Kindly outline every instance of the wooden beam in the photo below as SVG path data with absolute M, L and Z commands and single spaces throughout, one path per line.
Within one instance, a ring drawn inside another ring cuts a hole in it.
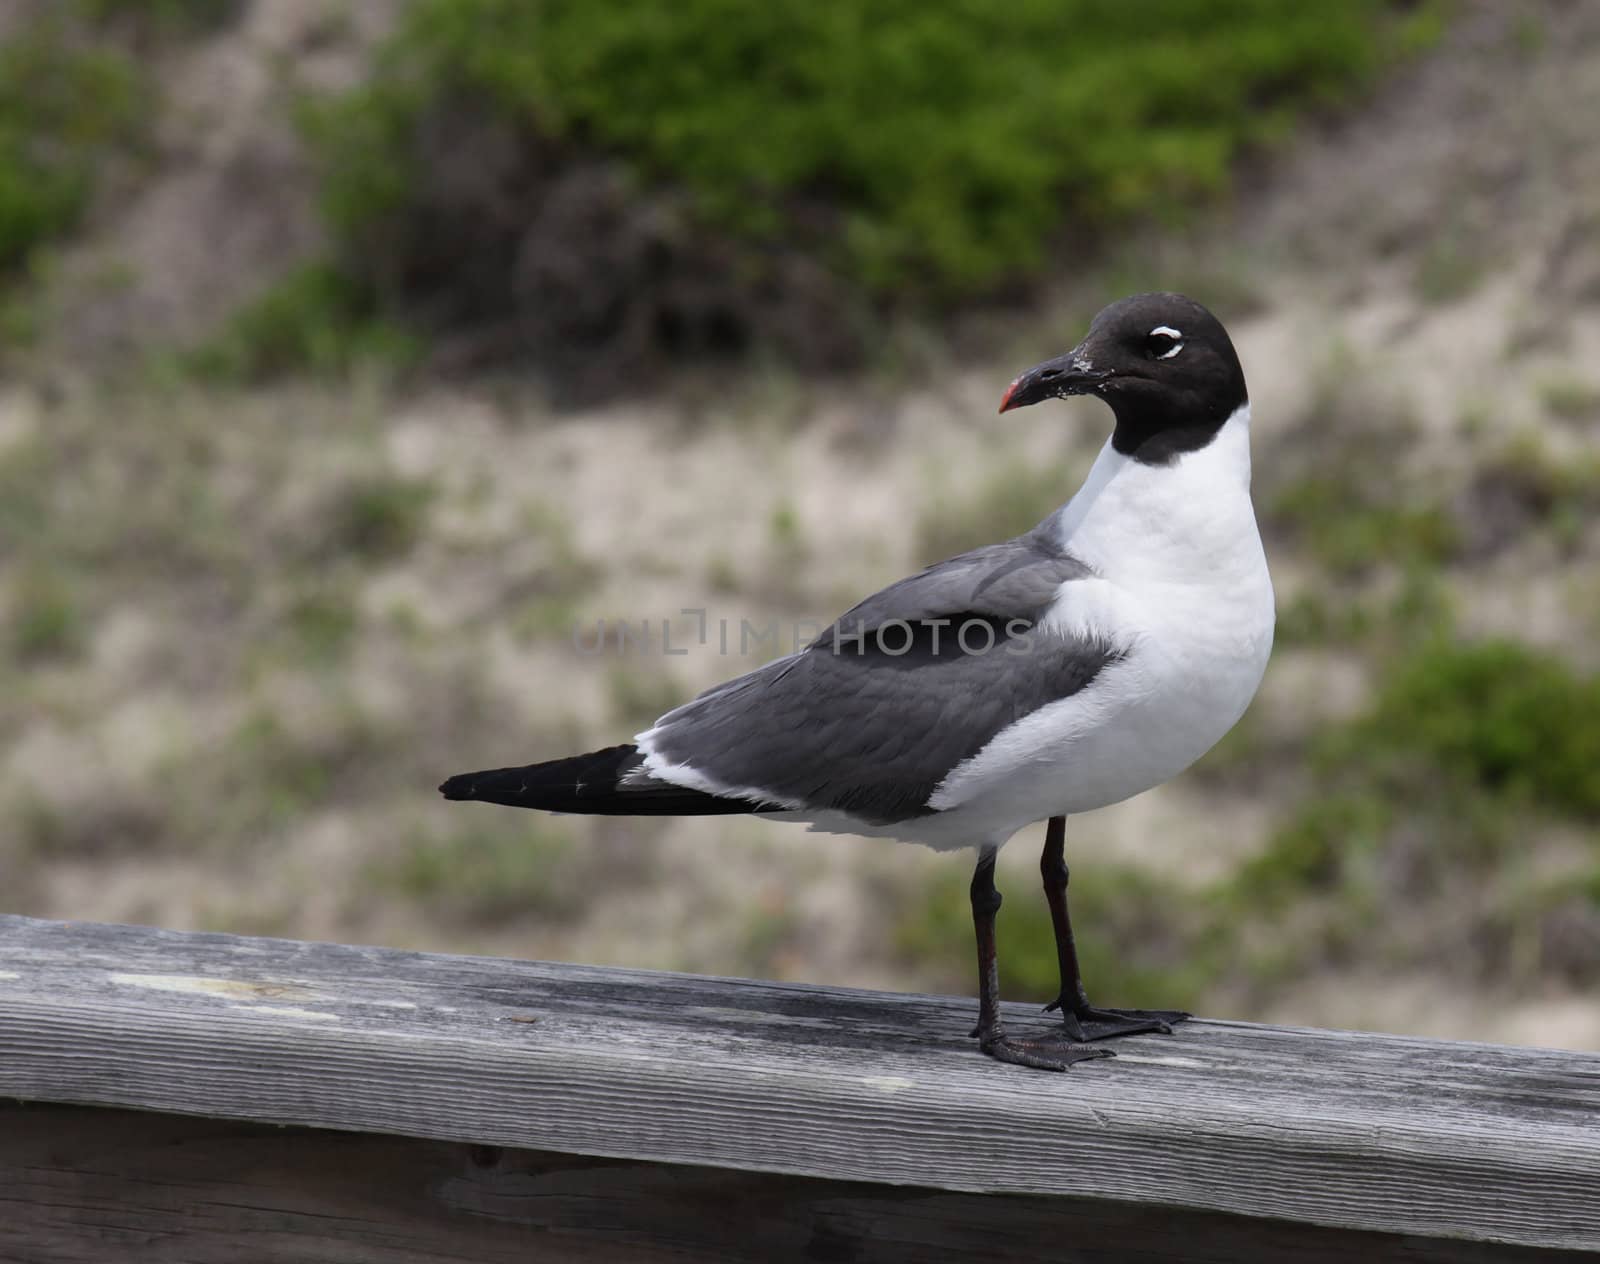
M 1130 1260 L 1238 1264 L 1560 1264 L 1569 1253 L 1308 1227 L 1284 1221 L 1060 1197 L 973 1194 L 491 1147 L 91 1108 L 0 1105 L 0 1259 L 46 1264 L 238 1264 L 437 1264 L 445 1260 L 522 1264 L 531 1259 L 594 1264 L 689 1264 L 797 1260 L 892 1264 L 1114 1264 Z
M 980 1194 L 1093 1200 L 1099 1204 L 1264 1217 L 1329 1228 L 1566 1249 L 1600 1249 L 1600 1056 L 1220 1022 L 1187 1023 L 1177 1035 L 1120 1041 L 1118 1058 L 1051 1076 L 985 1061 L 968 1041 L 971 1001 L 812 987 L 0 917 L 0 1096 L 402 1136 L 454 1142 Z M 1005 1017 L 1019 1031 L 1050 1020 L 1017 1005 Z

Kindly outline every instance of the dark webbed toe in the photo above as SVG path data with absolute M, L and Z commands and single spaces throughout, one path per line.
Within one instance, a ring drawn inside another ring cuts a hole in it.
M 1103 1008 L 1089 1005 L 1064 1006 L 1058 997 L 1045 1010 L 1062 1009 L 1062 1027 L 1066 1038 L 1072 1041 L 1091 1041 L 1147 1033 L 1172 1034 L 1174 1026 L 1193 1016 L 1183 1011 Z
M 980 1040 L 980 1050 L 986 1055 L 999 1061 L 1041 1070 L 1065 1071 L 1075 1063 L 1114 1055 L 1111 1049 L 1075 1042 L 1058 1033 L 1035 1038 L 1013 1038 L 1000 1031 Z

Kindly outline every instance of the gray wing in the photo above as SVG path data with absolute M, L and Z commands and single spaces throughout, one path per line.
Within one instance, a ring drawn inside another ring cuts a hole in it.
M 928 800 L 951 769 L 983 748 L 996 734 L 1036 709 L 1082 690 L 1120 652 L 1103 642 L 1070 640 L 1035 628 L 1064 585 L 1094 573 L 1058 548 L 1042 526 L 1026 535 L 938 563 L 869 597 L 848 612 L 806 649 L 715 688 L 664 716 L 646 737 L 655 754 L 727 786 L 764 793 L 775 801 L 847 812 L 876 825 L 929 813 Z
M 1094 574 L 1085 564 L 1060 550 L 1041 527 L 1025 535 L 965 553 L 935 564 L 868 597 L 847 612 L 819 637 L 817 643 L 832 647 L 861 637 L 894 622 L 920 623 L 966 615 L 997 621 L 1002 624 L 1014 620 L 1032 624 L 1055 599 L 1062 583 Z

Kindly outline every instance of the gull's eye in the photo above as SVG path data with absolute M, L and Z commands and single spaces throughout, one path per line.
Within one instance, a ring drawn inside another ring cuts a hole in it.
M 1158 326 L 1150 331 L 1146 338 L 1146 349 L 1151 358 L 1161 360 L 1173 358 L 1183 349 L 1183 336 L 1179 330 L 1166 326 Z

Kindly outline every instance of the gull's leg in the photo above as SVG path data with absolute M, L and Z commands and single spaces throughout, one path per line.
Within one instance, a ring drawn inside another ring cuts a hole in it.
M 1185 1012 L 1098 1008 L 1090 1005 L 1083 983 L 1066 898 L 1069 874 L 1064 855 L 1065 816 L 1050 817 L 1040 864 L 1045 894 L 1049 905 L 1055 935 L 1062 991 L 1046 1010 L 1061 1009 L 1065 1036 L 1072 1041 L 1089 1041 L 1118 1036 L 1152 1032 L 1171 1033 L 1172 1025 L 1192 1016 Z
M 1005 1034 L 1000 1016 L 995 921 L 1002 899 L 994 883 L 995 847 L 984 847 L 981 851 L 970 889 L 978 955 L 980 1012 L 978 1026 L 971 1034 L 977 1037 L 983 1053 L 998 1060 L 1038 1069 L 1064 1071 L 1074 1062 L 1110 1055 L 1108 1050 L 1066 1040 L 1058 1033 L 1035 1039 L 1014 1039 Z

